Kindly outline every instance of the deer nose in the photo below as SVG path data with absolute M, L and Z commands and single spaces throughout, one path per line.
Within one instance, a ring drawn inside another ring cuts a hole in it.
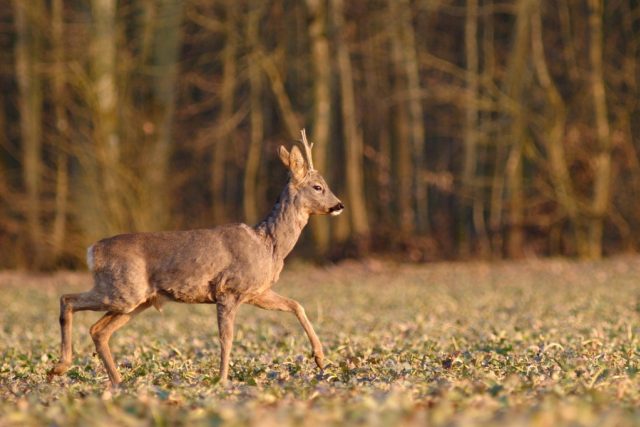
M 345 207 L 344 206 L 342 202 L 339 202 L 339 203 L 335 205 L 329 209 L 330 214 L 335 215 L 336 215 L 340 214 Z

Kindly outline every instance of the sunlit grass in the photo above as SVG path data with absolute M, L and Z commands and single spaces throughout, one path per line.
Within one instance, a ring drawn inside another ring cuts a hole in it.
M 640 421 L 640 324 L 640 258 L 621 258 L 597 263 L 574 263 L 560 260 L 496 264 L 387 265 L 383 263 L 349 264 L 323 269 L 299 265 L 289 266 L 276 290 L 302 302 L 324 345 L 330 364 L 322 373 L 315 368 L 306 337 L 292 314 L 263 311 L 246 305 L 238 314 L 230 385 L 217 384 L 219 350 L 214 306 L 167 305 L 162 314 L 149 309 L 117 333 L 110 343 L 126 385 L 122 390 L 112 393 L 87 331 L 100 314 L 79 312 L 74 319 L 74 366 L 65 376 L 47 382 L 46 372 L 59 355 L 58 295 L 88 288 L 90 279 L 81 273 L 36 276 L 0 272 L 0 425 L 81 424 L 224 425 L 333 425 L 346 423 L 380 425 L 562 425 L 637 425 Z

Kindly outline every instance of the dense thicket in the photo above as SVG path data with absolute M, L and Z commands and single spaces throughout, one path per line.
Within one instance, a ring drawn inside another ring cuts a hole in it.
M 332 221 L 316 217 L 300 251 L 319 258 L 367 254 L 372 251 L 399 254 L 413 260 L 462 257 L 514 257 L 558 254 L 596 258 L 610 252 L 634 250 L 640 236 L 640 88 L 640 2 L 634 0 L 601 1 L 473 0 L 414 1 L 410 0 L 0 0 L 0 266 L 40 268 L 79 264 L 88 242 L 118 232 L 205 227 L 236 220 L 253 222 L 268 211 L 285 181 L 285 170 L 278 165 L 274 151 L 279 144 L 290 144 L 305 126 L 314 144 L 316 163 L 348 207 L 344 215 Z

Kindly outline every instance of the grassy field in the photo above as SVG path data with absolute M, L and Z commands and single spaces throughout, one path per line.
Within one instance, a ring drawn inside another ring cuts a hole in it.
M 293 315 L 244 306 L 238 315 L 230 385 L 217 384 L 219 346 L 214 306 L 167 305 L 161 313 L 150 309 L 115 334 L 110 344 L 126 386 L 112 393 L 87 331 L 99 313 L 78 313 L 74 320 L 74 366 L 66 375 L 47 382 L 46 372 L 59 355 L 58 298 L 61 293 L 89 288 L 89 276 L 69 273 L 37 276 L 15 273 L 0 273 L 0 426 L 11 425 L 268 425 L 448 425 L 578 425 L 640 425 L 640 258 L 625 257 L 594 263 L 579 263 L 560 260 L 489 264 L 390 265 L 373 261 L 319 269 L 299 264 L 287 266 L 276 291 L 301 301 L 324 344 L 330 364 L 322 373 L 316 370 L 305 335 Z

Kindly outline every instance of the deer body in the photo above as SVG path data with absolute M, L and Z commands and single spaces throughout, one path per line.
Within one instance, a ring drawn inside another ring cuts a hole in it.
M 224 382 L 227 378 L 235 315 L 238 307 L 244 302 L 267 309 L 293 312 L 298 318 L 310 340 L 317 365 L 322 369 L 323 357 L 322 347 L 300 304 L 273 292 L 271 288 L 278 280 L 285 258 L 293 248 L 311 214 L 339 214 L 344 207 L 328 188 L 322 176 L 313 169 L 309 146 L 303 131 L 303 140 L 307 155 L 306 164 L 297 146 L 289 152 L 280 146 L 280 158 L 290 171 L 290 179 L 270 214 L 253 228 L 245 224 L 230 224 L 211 229 L 124 234 L 101 240 L 87 250 L 87 262 L 94 278 L 94 289 L 84 293 L 63 295 L 60 302 L 61 348 L 61 361 L 49 372 L 52 376 L 66 372 L 71 364 L 71 325 L 73 312 L 84 310 L 104 311 L 108 312 L 89 330 L 113 386 L 119 384 L 121 379 L 113 361 L 108 344 L 110 336 L 137 314 L 152 306 L 159 309 L 167 301 L 216 304 L 221 346 L 220 378 Z
M 101 240 L 90 248 L 88 258 L 93 260 L 91 268 L 95 277 L 95 288 L 104 298 L 105 303 L 115 310 L 128 314 L 143 302 L 149 300 L 158 308 L 167 300 L 185 303 L 215 303 L 226 294 L 233 294 L 244 302 L 254 294 L 258 294 L 270 287 L 276 281 L 283 264 L 273 257 L 272 245 L 252 228 L 242 224 L 233 224 L 212 229 L 151 233 L 125 234 Z

